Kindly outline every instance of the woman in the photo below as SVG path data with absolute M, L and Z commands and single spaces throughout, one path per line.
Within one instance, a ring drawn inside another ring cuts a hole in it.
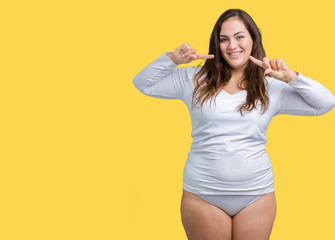
M 147 96 L 168 99 L 180 99 L 186 104 L 191 115 L 193 140 L 184 169 L 183 182 L 183 194 L 181 202 L 181 213 L 182 221 L 188 240 L 231 240 L 262 240 L 269 239 L 276 214 L 276 201 L 274 191 L 274 179 L 271 162 L 265 150 L 266 138 L 266 131 L 272 117 L 281 114 L 312 116 L 323 115 L 335 106 L 335 98 L 329 90 L 319 83 L 289 68 L 282 59 L 267 59 L 262 44 L 261 33 L 252 19 L 246 12 L 238 9 L 230 9 L 223 13 L 216 23 L 211 36 L 208 56 L 197 54 L 194 48 L 186 43 L 176 48 L 175 52 L 166 52 L 135 76 L 133 82 L 137 89 Z M 177 65 L 189 63 L 197 59 L 207 59 L 203 67 L 183 67 L 174 69 Z M 200 103 L 200 107 L 195 106 Z

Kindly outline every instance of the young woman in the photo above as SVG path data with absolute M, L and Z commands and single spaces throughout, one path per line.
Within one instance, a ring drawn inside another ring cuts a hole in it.
M 183 178 L 183 194 L 181 202 L 181 213 L 182 221 L 188 240 L 264 240 L 269 239 L 276 214 L 276 202 L 274 190 L 274 178 L 271 162 L 266 152 L 266 131 L 271 119 L 278 114 L 313 116 L 325 114 L 335 106 L 335 97 L 325 86 L 290 69 L 282 59 L 266 59 L 262 43 L 261 33 L 252 19 L 247 13 L 239 9 L 230 9 L 223 13 L 217 21 L 211 35 L 208 55 L 201 55 L 188 43 L 182 44 L 173 52 L 166 52 L 136 75 L 133 80 L 135 87 L 145 95 L 160 98 L 182 100 L 188 108 L 192 119 L 192 134 L 193 140 L 184 169 Z M 197 59 L 206 59 L 203 67 L 188 66 L 175 69 L 179 64 L 186 64 Z

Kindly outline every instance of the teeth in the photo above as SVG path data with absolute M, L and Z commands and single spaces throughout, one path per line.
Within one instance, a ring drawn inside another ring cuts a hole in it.
M 234 56 L 240 54 L 242 52 L 238 52 L 234 53 L 229 53 L 229 55 Z

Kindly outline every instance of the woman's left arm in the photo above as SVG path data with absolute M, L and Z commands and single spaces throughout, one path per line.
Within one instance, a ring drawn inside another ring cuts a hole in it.
M 325 86 L 318 82 L 307 77 L 306 77 L 299 73 L 297 77 L 283 84 L 283 88 L 281 93 L 280 102 L 280 106 L 279 110 L 275 115 L 282 114 L 298 115 L 307 116 L 317 116 L 322 115 L 328 112 L 335 107 L 335 97 Z
M 278 111 L 275 115 L 284 114 L 310 116 L 316 116 L 325 114 L 335 107 L 335 96 L 322 84 L 288 68 L 285 62 L 281 59 L 271 59 L 265 58 L 261 61 L 250 56 L 250 60 L 259 66 L 265 69 L 265 74 L 284 82 L 282 85 L 283 87 L 280 98 L 280 107 Z

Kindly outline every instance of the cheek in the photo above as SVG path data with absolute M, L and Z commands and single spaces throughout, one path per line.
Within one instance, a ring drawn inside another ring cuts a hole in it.
M 220 45 L 220 52 L 223 57 L 224 57 L 225 51 L 226 48 L 224 46 Z
M 220 51 L 222 54 L 225 50 L 224 46 L 221 44 L 220 47 Z
M 243 48 L 247 53 L 251 53 L 252 48 L 252 44 L 249 42 L 244 42 L 241 44 L 241 48 L 242 46 Z

